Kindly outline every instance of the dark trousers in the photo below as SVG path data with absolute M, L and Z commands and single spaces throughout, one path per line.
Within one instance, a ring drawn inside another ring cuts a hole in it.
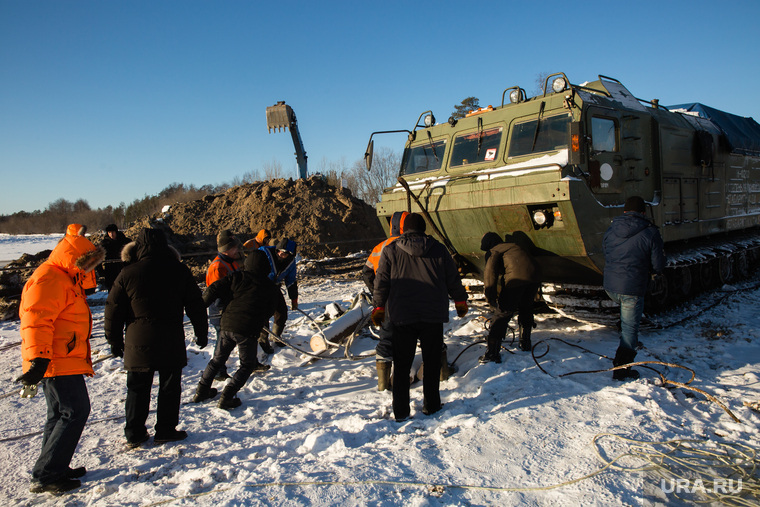
M 206 366 L 199 383 L 207 387 L 211 387 L 212 383 L 218 372 L 224 365 L 233 350 L 237 345 L 240 361 L 240 366 L 226 385 L 225 390 L 229 395 L 234 395 L 243 387 L 255 368 L 258 364 L 257 352 L 258 348 L 258 333 L 254 336 L 248 336 L 222 330 L 219 339 L 219 347 L 215 351 L 214 356 Z
M 220 338 L 221 328 L 220 330 L 221 317 L 220 300 L 218 299 L 210 304 L 208 308 L 209 324 L 214 328 L 216 337 L 215 344 L 214 355 L 216 355 L 220 347 L 221 340 Z M 218 373 L 227 373 L 227 369 L 226 364 L 223 364 Z
M 137 441 L 148 432 L 145 423 L 149 414 L 150 396 L 155 371 L 143 372 L 128 371 L 127 376 L 127 394 L 125 406 L 126 416 L 125 435 L 128 441 Z M 181 396 L 181 382 L 182 368 L 174 370 L 158 370 L 159 378 L 159 386 L 155 430 L 156 434 L 166 433 L 175 430 L 179 420 L 179 412 Z
M 276 303 L 276 307 L 273 316 L 274 325 L 278 327 L 281 331 L 284 327 L 288 317 L 288 308 L 284 296 L 281 291 L 278 291 L 279 297 Z
M 487 354 L 498 354 L 507 331 L 509 322 L 512 318 L 515 312 L 518 312 L 518 321 L 523 331 L 522 340 L 529 339 L 534 321 L 533 316 L 533 306 L 536 295 L 541 284 L 528 284 L 516 287 L 503 288 L 499 295 L 498 302 L 498 309 L 492 320 L 487 342 L 488 346 Z
M 396 420 L 402 420 L 410 415 L 410 373 L 415 354 L 418 338 L 420 343 L 425 370 L 423 378 L 423 392 L 424 396 L 423 411 L 430 413 L 439 410 L 441 405 L 439 389 L 439 380 L 443 339 L 443 323 L 415 323 L 404 325 L 394 324 L 392 337 L 394 369 L 393 378 L 393 409 Z
M 47 417 L 44 427 L 41 453 L 32 470 L 32 482 L 38 484 L 45 485 L 65 478 L 72 458 L 90 413 L 90 400 L 83 375 L 69 375 L 56 377 L 44 378 L 41 382 L 47 406 Z
M 376 361 L 391 362 L 393 358 L 393 347 L 392 342 L 393 326 L 387 314 L 386 317 L 381 326 L 378 334 L 379 336 L 376 348 Z

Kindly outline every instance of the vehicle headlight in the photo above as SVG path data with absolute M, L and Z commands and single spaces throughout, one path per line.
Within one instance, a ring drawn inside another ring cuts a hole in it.
M 512 103 L 519 103 L 521 100 L 521 95 L 520 90 L 519 88 L 510 92 L 509 96 L 511 104 Z
M 553 81 L 552 88 L 554 92 L 558 93 L 566 89 L 566 81 L 564 77 L 559 77 Z

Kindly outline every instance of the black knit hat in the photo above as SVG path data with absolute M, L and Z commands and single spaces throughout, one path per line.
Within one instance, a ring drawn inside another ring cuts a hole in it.
M 644 200 L 639 196 L 630 196 L 625 202 L 624 211 L 634 211 L 640 213 L 646 213 L 646 206 Z
M 290 254 L 295 254 L 296 248 L 296 242 L 286 237 L 281 239 L 276 245 L 276 250 L 284 252 L 288 252 Z
M 403 225 L 403 229 L 405 233 L 409 232 L 413 232 L 424 233 L 426 230 L 426 224 L 424 218 L 420 214 L 414 213 L 410 213 L 404 220 Z
M 501 238 L 497 233 L 493 232 L 487 232 L 482 238 L 480 248 L 483 251 L 488 251 L 495 246 L 503 242 Z
M 106 226 L 105 231 L 108 232 L 117 232 L 118 230 L 118 228 L 116 224 L 110 224 Z
M 224 253 L 236 246 L 240 246 L 240 240 L 229 230 L 222 230 L 217 236 L 217 248 L 219 252 Z

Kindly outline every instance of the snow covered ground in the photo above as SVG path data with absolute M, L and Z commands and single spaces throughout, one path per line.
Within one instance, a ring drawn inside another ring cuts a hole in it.
M 681 324 L 658 330 L 644 330 L 638 360 L 677 363 L 697 372 L 692 386 L 714 396 L 741 421 L 702 394 L 685 388 L 665 388 L 656 372 L 639 367 L 643 379 L 625 384 L 612 381 L 610 373 L 560 374 L 608 368 L 616 347 L 618 334 L 613 328 L 582 324 L 554 315 L 540 315 L 533 339 L 540 369 L 530 354 L 507 342 L 502 364 L 477 364 L 484 345 L 469 346 L 484 337 L 484 307 L 476 305 L 463 320 L 452 309 L 446 333 L 450 362 L 456 358 L 457 373 L 441 385 L 444 410 L 430 417 L 422 415 L 422 385 L 412 386 L 412 419 L 399 424 L 393 420 L 390 393 L 377 391 L 374 360 L 320 360 L 306 366 L 299 352 L 280 348 L 270 359 L 272 370 L 253 377 L 239 395 L 244 406 L 227 413 L 211 403 L 189 403 L 214 343 L 201 350 L 191 342 L 192 329 L 187 325 L 189 365 L 184 371 L 180 427 L 191 435 L 184 441 L 126 451 L 123 434 L 126 377 L 121 360 L 107 357 L 110 351 L 103 334 L 103 294 L 94 295 L 92 345 L 96 376 L 87 381 L 93 409 L 72 465 L 88 467 L 81 488 L 64 497 L 28 493 L 29 472 L 39 453 L 45 409 L 44 396 L 20 400 L 12 380 L 20 374 L 18 321 L 0 323 L 0 497 L 5 505 L 378 505 L 643 505 L 680 502 L 676 495 L 694 500 L 713 488 L 693 479 L 679 488 L 672 482 L 662 481 L 655 470 L 640 472 L 605 466 L 604 461 L 637 449 L 662 450 L 662 446 L 636 445 L 624 438 L 652 442 L 687 439 L 719 455 L 730 445 L 750 453 L 749 464 L 757 463 L 751 452 L 758 447 L 760 414 L 743 404 L 760 402 L 760 283 L 756 280 L 725 287 L 707 297 L 718 305 L 704 311 L 696 303 L 671 314 L 672 319 L 690 316 Z M 299 307 L 314 319 L 324 313 L 327 303 L 338 302 L 343 308 L 363 288 L 361 282 L 311 279 L 302 280 Z M 310 319 L 291 311 L 285 337 L 306 350 L 314 331 Z M 689 371 L 653 364 L 669 381 L 688 382 Z M 375 342 L 365 333 L 354 342 L 352 354 L 371 353 Z M 646 464 L 641 458 L 626 457 L 615 464 L 628 469 Z M 745 476 L 741 489 L 745 496 L 758 481 Z M 738 479 L 717 468 L 713 476 Z M 148 420 L 150 431 L 155 418 L 154 410 Z

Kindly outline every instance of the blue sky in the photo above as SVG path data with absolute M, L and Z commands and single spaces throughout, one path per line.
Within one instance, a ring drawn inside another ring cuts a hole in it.
M 696 102 L 760 120 L 760 102 L 753 87 L 760 79 L 759 1 L 595 1 L 365 2 L 361 1 L 121 0 L 0 0 L 0 214 L 42 209 L 58 198 L 87 200 L 93 208 L 115 205 L 156 193 L 171 183 L 219 184 L 278 160 L 288 176 L 298 177 L 290 134 L 266 132 L 265 108 L 283 99 L 296 111 L 311 173 L 325 162 L 344 162 L 347 167 L 362 157 L 371 131 L 411 128 L 421 112 L 431 109 L 442 122 L 467 95 L 479 97 L 481 105 L 500 104 L 503 89 L 517 85 L 534 92 L 537 75 L 564 71 L 573 83 L 595 80 L 599 74 L 617 78 L 641 99 L 659 99 L 663 105 Z M 377 142 L 401 151 L 404 137 L 383 136 Z

